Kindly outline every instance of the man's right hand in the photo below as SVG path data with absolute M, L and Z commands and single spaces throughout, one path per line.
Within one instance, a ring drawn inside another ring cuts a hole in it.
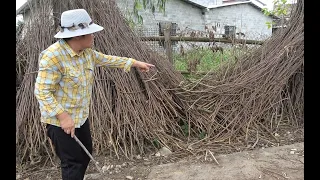
M 72 139 L 74 136 L 75 130 L 75 126 L 74 122 L 71 117 L 67 112 L 64 112 L 56 116 L 60 121 L 60 125 L 62 129 L 63 129 L 65 133 L 70 134 L 71 134 Z

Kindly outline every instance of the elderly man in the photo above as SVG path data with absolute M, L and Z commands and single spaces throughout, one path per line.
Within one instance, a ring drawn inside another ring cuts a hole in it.
M 132 66 L 143 72 L 148 72 L 154 65 L 139 61 L 131 58 L 106 55 L 91 48 L 94 42 L 94 37 L 93 33 L 103 30 L 103 28 L 92 21 L 86 10 L 82 9 L 67 10 L 61 14 L 61 26 L 60 30 L 54 37 L 60 39 L 39 54 L 39 70 L 36 80 L 34 92 L 39 104 L 41 115 L 41 122 L 47 124 L 47 134 L 54 144 L 55 151 L 61 162 L 62 180 L 83 180 L 90 159 L 73 137 L 75 134 L 91 154 L 92 152 L 92 141 L 90 131 L 88 118 L 90 101 L 94 75 L 94 67 L 98 65 L 116 68 L 121 68 L 127 73 Z

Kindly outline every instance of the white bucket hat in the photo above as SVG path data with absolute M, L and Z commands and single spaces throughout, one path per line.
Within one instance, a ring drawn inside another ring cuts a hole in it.
M 72 9 L 74 10 L 69 10 L 62 13 L 61 16 L 60 31 L 53 37 L 58 38 L 67 38 L 90 34 L 103 30 L 104 28 L 98 25 L 93 23 L 92 20 L 86 10 L 82 9 Z

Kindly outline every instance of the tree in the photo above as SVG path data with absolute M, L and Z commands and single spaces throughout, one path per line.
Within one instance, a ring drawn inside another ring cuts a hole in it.
M 132 12 L 126 12 L 126 19 L 128 24 L 132 27 L 136 25 L 136 23 L 139 24 L 143 24 L 143 19 L 139 12 L 140 11 L 144 9 L 145 10 L 152 10 L 150 11 L 154 14 L 157 8 L 159 11 L 160 12 L 165 12 L 165 5 L 168 0 L 134 0 L 134 3 Z
M 278 17 L 280 17 L 280 19 L 284 19 L 284 17 L 288 15 L 289 6 L 288 5 L 288 1 L 286 0 L 274 0 L 273 3 L 274 10 L 268 10 L 267 8 L 263 8 L 262 10 L 264 14 L 268 16 L 270 15 L 274 15 Z M 274 23 L 275 22 L 266 22 L 266 25 L 269 27 L 267 28 L 271 28 Z

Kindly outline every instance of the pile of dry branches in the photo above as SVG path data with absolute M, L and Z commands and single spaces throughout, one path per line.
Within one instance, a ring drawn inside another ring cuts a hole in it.
M 134 69 L 129 73 L 125 73 L 121 70 L 101 67 L 97 68 L 90 111 L 90 120 L 95 153 L 107 153 L 118 156 L 123 155 L 129 158 L 136 154 L 144 153 L 160 145 L 168 147 L 176 152 L 197 152 L 208 149 L 218 152 L 232 149 L 236 146 L 243 146 L 256 140 L 257 135 L 266 141 L 272 141 L 273 134 L 283 123 L 297 127 L 303 126 L 303 68 L 304 48 L 303 1 L 299 1 L 290 26 L 266 43 L 259 49 L 253 53 L 243 57 L 234 64 L 221 69 L 217 74 L 206 76 L 197 82 L 184 84 L 182 75 L 175 71 L 169 61 L 151 51 L 129 28 L 113 0 L 76 0 L 53 1 L 49 0 L 38 0 L 37 4 L 30 4 L 33 20 L 24 24 L 25 36 L 17 42 L 17 59 L 26 59 L 26 65 L 23 74 L 23 78 L 16 95 L 16 126 L 17 137 L 16 142 L 18 159 L 34 163 L 46 157 L 52 157 L 53 151 L 46 136 L 44 127 L 40 122 L 40 114 L 37 102 L 33 94 L 38 65 L 38 56 L 40 52 L 56 41 L 53 37 L 56 32 L 56 23 L 52 17 L 51 13 L 58 14 L 67 9 L 82 8 L 86 9 L 96 23 L 102 26 L 106 29 L 96 34 L 95 49 L 107 54 L 130 57 L 155 64 L 156 68 L 148 73 L 142 74 Z
M 194 114 L 199 114 L 199 119 L 191 121 L 193 126 L 201 130 L 200 132 L 205 132 L 206 136 L 203 140 L 192 144 L 189 148 L 196 149 L 205 148 L 204 144 L 210 145 L 222 142 L 232 146 L 238 142 L 240 146 L 243 145 L 250 147 L 255 146 L 258 142 L 275 145 L 280 142 L 278 137 L 274 134 L 281 132 L 281 128 L 288 127 L 295 129 L 303 128 L 304 122 L 304 13 L 304 5 L 303 1 L 299 1 L 296 8 L 291 17 L 290 26 L 285 29 L 281 29 L 268 41 L 262 46 L 256 50 L 241 57 L 234 63 L 228 64 L 213 75 L 208 75 L 197 81 L 183 86 L 184 91 L 180 92 L 178 96 L 190 105 L 190 111 Z

